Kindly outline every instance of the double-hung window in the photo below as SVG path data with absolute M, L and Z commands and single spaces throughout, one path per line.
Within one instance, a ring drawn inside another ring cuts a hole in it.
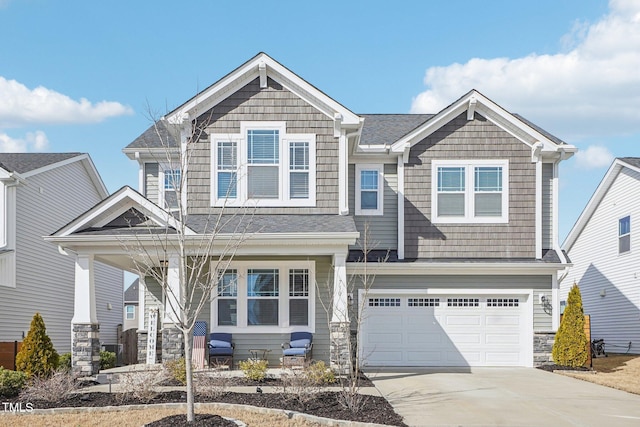
M 167 168 L 162 170 L 162 188 L 163 204 L 166 209 L 177 209 L 179 206 L 178 200 L 181 188 L 181 173 L 180 169 L 173 169 Z
M 316 138 L 314 134 L 293 134 L 287 133 L 285 122 L 241 122 L 241 134 L 224 135 L 212 134 L 212 202 L 214 206 L 231 205 L 243 205 L 248 202 L 260 206 L 284 207 L 289 206 L 315 206 L 315 152 Z
M 384 182 L 383 165 L 372 165 L 358 164 L 355 169 L 356 177 L 355 205 L 356 215 L 383 215 L 383 202 Z
M 247 272 L 247 315 L 248 325 L 278 325 L 279 317 L 278 311 L 279 305 L 279 270 L 275 269 L 249 269 Z
M 237 199 L 237 171 L 238 167 L 237 162 L 237 149 L 238 141 L 217 141 L 215 148 L 217 151 L 217 172 L 216 181 L 217 185 L 216 189 L 217 197 L 221 199 Z
M 217 318 L 217 324 L 220 326 L 237 326 L 237 320 L 238 276 L 237 270 L 229 269 L 220 274 L 218 281 Z
M 135 306 L 133 305 L 127 305 L 125 306 L 126 312 L 126 319 L 129 320 L 134 320 L 135 318 Z
M 212 325 L 222 332 L 252 332 L 277 333 L 298 330 L 313 331 L 315 322 L 314 281 L 314 263 L 309 261 L 238 261 L 231 263 L 231 267 L 222 273 L 218 273 L 218 292 L 211 305 L 212 310 L 211 317 Z
M 468 161 L 434 160 L 432 164 L 432 222 L 437 223 L 508 223 L 508 160 L 478 160 Z
M 618 230 L 618 237 L 619 255 L 630 251 L 630 231 L 630 216 L 626 216 L 619 219 Z
M 307 326 L 309 321 L 309 269 L 289 269 L 289 324 L 292 325 Z

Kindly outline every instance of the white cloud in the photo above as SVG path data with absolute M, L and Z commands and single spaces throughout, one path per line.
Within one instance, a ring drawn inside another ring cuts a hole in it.
M 633 0 L 611 0 L 609 13 L 593 24 L 578 23 L 560 42 L 568 51 L 551 55 L 530 55 L 520 58 L 474 58 L 465 63 L 427 69 L 424 80 L 428 89 L 414 98 L 410 111 L 433 113 L 443 108 L 470 90 L 475 88 L 510 111 L 520 114 L 565 139 L 599 135 L 623 135 L 640 131 L 640 12 L 640 2 Z
M 578 151 L 575 155 L 576 159 L 576 166 L 585 169 L 596 169 L 610 166 L 614 158 L 613 154 L 605 147 L 602 146 L 592 145 L 583 150 Z
M 110 117 L 134 113 L 131 108 L 116 102 L 103 101 L 96 103 L 92 103 L 83 97 L 78 101 L 58 92 L 40 86 L 34 89 L 30 89 L 15 80 L 10 80 L 0 77 L 0 126 L 7 127 L 17 127 L 32 124 L 45 124 L 92 123 L 100 122 Z
M 43 152 L 47 150 L 49 146 L 49 142 L 45 133 L 41 131 L 36 131 L 34 132 L 28 132 L 24 138 L 13 138 L 4 133 L 0 133 L 0 152 Z

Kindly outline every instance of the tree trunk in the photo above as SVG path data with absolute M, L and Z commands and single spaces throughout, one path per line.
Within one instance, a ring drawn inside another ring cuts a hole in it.
M 186 382 L 187 400 L 187 422 L 194 422 L 195 418 L 195 414 L 193 374 L 192 355 L 192 335 L 191 331 L 183 331 L 183 334 L 185 346 L 184 352 L 185 356 Z

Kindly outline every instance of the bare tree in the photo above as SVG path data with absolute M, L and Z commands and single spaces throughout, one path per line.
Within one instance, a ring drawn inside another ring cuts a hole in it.
M 139 275 L 153 280 L 161 286 L 166 299 L 165 310 L 173 325 L 182 333 L 186 371 L 187 409 L 187 421 L 194 421 L 194 391 L 192 354 L 193 332 L 195 324 L 203 308 L 224 291 L 223 286 L 234 286 L 221 280 L 238 249 L 247 238 L 253 210 L 248 208 L 234 208 L 233 213 L 226 212 L 224 207 L 211 210 L 206 214 L 192 214 L 187 202 L 187 180 L 196 156 L 203 153 L 201 140 L 207 140 L 206 128 L 209 120 L 196 120 L 173 124 L 163 119 L 153 121 L 153 141 L 145 151 L 162 169 L 164 177 L 164 197 L 163 224 L 154 223 L 141 215 L 132 212 L 128 221 L 134 236 L 120 241 L 131 258 Z
M 370 224 L 366 221 L 358 243 L 362 251 L 360 272 L 349 277 L 346 286 L 342 288 L 346 295 L 336 295 L 331 291 L 340 284 L 328 282 L 329 295 L 335 296 L 328 301 L 320 301 L 328 315 L 329 327 L 332 332 L 331 343 L 333 350 L 332 363 L 340 375 L 340 403 L 354 413 L 359 411 L 366 400 L 366 396 L 360 393 L 361 385 L 360 377 L 362 368 L 367 356 L 358 348 L 357 343 L 361 333 L 362 324 L 366 316 L 366 307 L 367 297 L 375 280 L 375 276 L 370 268 L 369 263 L 373 256 L 373 251 L 378 244 L 371 238 Z M 342 299 L 349 302 L 345 309 L 337 306 L 334 301 Z M 383 262 L 388 261 L 388 251 L 375 262 Z M 355 335 L 356 341 L 352 340 L 351 334 Z M 336 331 L 336 327 L 342 330 Z

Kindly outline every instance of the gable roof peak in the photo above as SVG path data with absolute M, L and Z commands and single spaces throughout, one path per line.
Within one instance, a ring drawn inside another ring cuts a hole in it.
M 260 52 L 253 57 L 184 103 L 165 116 L 170 123 L 180 123 L 186 119 L 192 119 L 200 112 L 208 110 L 256 78 L 260 79 L 261 87 L 266 87 L 267 78 L 273 79 L 335 121 L 339 118 L 342 125 L 357 127 L 361 119 L 354 113 L 287 68 L 264 52 Z

